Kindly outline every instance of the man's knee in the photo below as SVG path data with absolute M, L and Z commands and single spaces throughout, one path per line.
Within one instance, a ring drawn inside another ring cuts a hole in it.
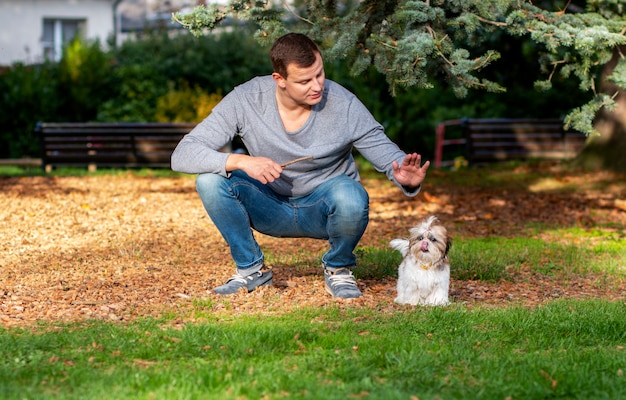
M 346 179 L 337 184 L 333 189 L 331 193 L 330 200 L 333 204 L 333 206 L 338 213 L 346 216 L 350 216 L 358 218 L 362 218 L 367 216 L 369 209 L 369 200 L 367 192 L 360 183 L 351 179 Z
M 220 175 L 211 173 L 205 173 L 197 176 L 196 181 L 196 190 L 202 199 L 208 199 L 218 194 L 221 190 L 221 185 L 224 184 L 226 178 Z

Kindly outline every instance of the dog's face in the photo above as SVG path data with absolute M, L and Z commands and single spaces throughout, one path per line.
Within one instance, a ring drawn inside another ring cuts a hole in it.
M 439 221 L 436 217 L 432 216 L 409 230 L 410 235 L 409 239 L 408 250 L 416 259 L 429 259 L 433 261 L 440 260 L 446 256 L 451 245 L 451 241 L 448 237 L 447 230 Z
M 432 216 L 409 230 L 410 236 L 408 242 L 408 247 L 407 251 L 417 259 L 432 262 L 436 262 L 446 257 L 451 245 L 451 240 L 448 236 L 447 230 L 439 221 L 436 217 Z

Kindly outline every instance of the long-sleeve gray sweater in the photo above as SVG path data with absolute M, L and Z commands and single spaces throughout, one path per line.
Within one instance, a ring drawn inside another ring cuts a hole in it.
M 356 96 L 335 82 L 326 79 L 322 101 L 312 107 L 312 111 L 306 123 L 297 131 L 286 132 L 278 112 L 275 93 L 276 87 L 272 76 L 255 77 L 238 86 L 221 100 L 209 115 L 181 140 L 172 155 L 171 164 L 173 170 L 190 174 L 211 173 L 229 176 L 225 169 L 228 153 L 218 151 L 233 140 L 236 135 L 240 137 L 250 155 L 268 157 L 281 164 L 297 158 L 312 155 L 313 159 L 292 164 L 284 169 L 279 179 L 268 184 L 275 192 L 287 196 L 300 196 L 310 193 L 321 183 L 341 174 L 347 175 L 356 180 L 360 179 L 352 153 L 354 147 L 379 171 L 384 173 L 409 196 L 417 195 L 419 188 L 407 189 L 396 183 L 393 177 L 392 161 L 401 163 L 406 154 L 386 136 L 382 127 Z

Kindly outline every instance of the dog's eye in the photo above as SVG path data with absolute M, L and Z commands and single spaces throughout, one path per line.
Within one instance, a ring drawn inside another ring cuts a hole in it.
M 433 236 L 429 236 L 429 239 L 433 242 L 437 242 L 437 239 Z
M 419 235 L 417 238 L 417 240 L 421 241 L 421 239 L 422 241 L 424 237 L 423 236 L 423 235 Z

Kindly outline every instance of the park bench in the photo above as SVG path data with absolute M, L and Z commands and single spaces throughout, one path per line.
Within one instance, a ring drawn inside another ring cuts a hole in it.
M 585 144 L 586 136 L 582 133 L 570 130 L 564 130 L 562 119 L 463 119 L 444 121 L 437 125 L 436 133 L 435 156 L 434 162 L 435 167 L 449 166 L 454 164 L 454 160 L 444 156 L 444 152 L 448 150 L 448 155 L 458 155 L 466 160 L 470 165 L 482 163 L 515 159 L 566 159 L 575 157 Z M 448 134 L 449 128 L 453 126 L 460 127 L 454 136 Z
M 61 123 L 39 122 L 35 128 L 35 133 L 40 137 L 42 161 L 41 165 L 46 172 L 50 172 L 52 168 L 60 166 L 87 167 L 92 171 L 99 167 L 121 167 L 125 168 L 142 167 L 170 167 L 170 158 L 174 149 L 182 137 L 195 127 L 196 123 Z

